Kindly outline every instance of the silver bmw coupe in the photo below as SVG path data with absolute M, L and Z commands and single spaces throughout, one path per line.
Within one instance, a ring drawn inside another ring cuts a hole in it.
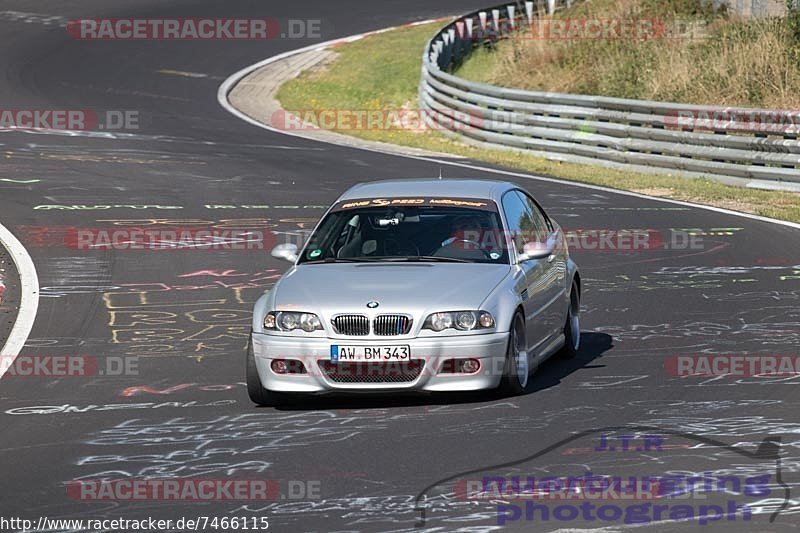
M 581 281 L 576 264 L 570 259 L 563 231 L 528 193 L 512 183 L 487 180 L 419 179 L 371 182 L 350 187 L 327 211 L 302 248 L 290 243 L 276 245 L 271 254 L 294 264 L 256 303 L 246 361 L 247 390 L 252 401 L 260 405 L 275 405 L 294 395 L 331 392 L 428 391 L 461 391 L 500 388 L 509 395 L 526 391 L 532 371 L 553 354 L 574 357 L 580 342 L 579 316 Z

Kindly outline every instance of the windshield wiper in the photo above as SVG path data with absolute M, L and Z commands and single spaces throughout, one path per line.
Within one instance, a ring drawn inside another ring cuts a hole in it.
M 472 263 L 473 261 L 458 258 L 434 256 L 401 256 L 399 257 L 388 257 L 383 260 L 389 260 L 407 262 L 446 262 L 451 263 L 455 262 L 460 263 Z
M 306 261 L 301 264 L 339 263 L 354 263 L 377 262 L 435 262 L 458 263 L 472 263 L 473 261 L 457 258 L 433 256 L 377 256 L 373 257 L 343 258 L 337 258 L 331 257 L 323 259 Z
M 309 264 L 332 263 L 352 263 L 369 262 L 374 261 L 374 259 L 368 258 L 343 258 L 327 257 L 329 258 L 322 259 L 305 261 L 300 264 Z

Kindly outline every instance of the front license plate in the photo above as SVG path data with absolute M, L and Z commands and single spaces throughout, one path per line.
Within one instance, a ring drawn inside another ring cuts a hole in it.
M 409 361 L 411 357 L 410 345 L 393 345 L 389 346 L 383 345 L 372 346 L 360 345 L 331 345 L 331 362 L 362 362 L 366 361 L 370 362 L 381 361 Z

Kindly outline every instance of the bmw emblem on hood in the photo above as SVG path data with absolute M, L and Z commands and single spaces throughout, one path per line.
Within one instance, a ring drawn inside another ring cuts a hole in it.
M 367 303 L 366 306 L 371 309 L 377 308 L 379 306 L 379 302 L 375 301 L 371 301 Z

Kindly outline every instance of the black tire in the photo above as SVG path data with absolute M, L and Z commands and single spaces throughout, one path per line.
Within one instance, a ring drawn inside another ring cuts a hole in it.
M 285 402 L 286 398 L 285 394 L 280 393 L 268 390 L 263 387 L 258 374 L 255 361 L 255 357 L 253 352 L 252 339 L 248 341 L 246 360 L 246 378 L 247 390 L 250 400 L 257 405 L 262 406 L 276 406 Z
M 518 355 L 520 351 L 525 345 L 525 336 L 524 319 L 520 313 L 516 313 L 511 325 L 504 369 L 504 374 L 499 387 L 500 392 L 505 395 L 512 396 L 518 395 L 524 392 L 529 382 L 530 372 L 527 362 L 527 353 L 525 356 L 525 368 L 520 368 Z M 524 382 L 521 380 L 524 375 Z
M 576 283 L 573 283 L 570 293 L 570 302 L 568 308 L 568 312 L 564 328 L 565 344 L 558 355 L 563 359 L 571 359 L 577 356 L 580 345 L 580 322 L 579 318 L 580 310 L 580 294 Z

